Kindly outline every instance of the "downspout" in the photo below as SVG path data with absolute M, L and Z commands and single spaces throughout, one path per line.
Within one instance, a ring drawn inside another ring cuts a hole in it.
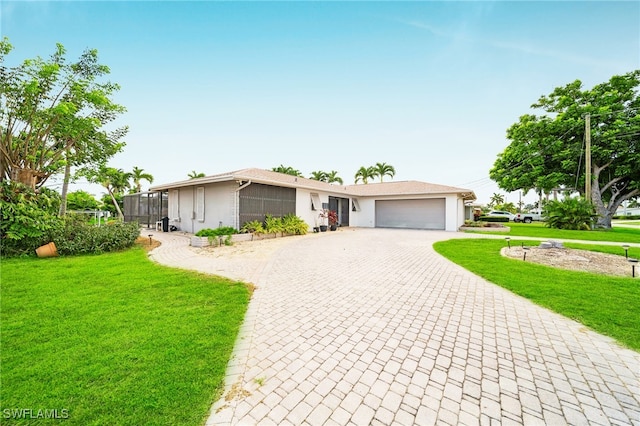
M 243 184 L 241 180 L 240 180 L 236 182 L 240 185 L 235 191 L 236 194 L 234 198 L 235 208 L 234 218 L 235 224 L 235 228 L 239 230 L 240 226 L 239 213 L 240 215 L 239 208 L 239 191 L 251 185 L 252 181 L 250 180 Z

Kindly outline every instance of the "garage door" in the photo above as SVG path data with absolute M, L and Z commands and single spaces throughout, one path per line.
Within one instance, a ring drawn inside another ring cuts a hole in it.
M 445 230 L 445 198 L 438 199 L 389 200 L 376 200 L 375 205 L 376 223 L 376 227 L 421 229 Z

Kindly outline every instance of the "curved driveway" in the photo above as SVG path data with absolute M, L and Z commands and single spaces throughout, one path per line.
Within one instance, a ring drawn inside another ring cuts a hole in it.
M 430 231 L 346 228 L 339 231 L 291 238 L 264 261 L 250 263 L 244 273 L 256 286 L 228 371 L 225 397 L 215 403 L 206 425 L 398 425 L 430 424 L 459 425 L 519 424 L 534 425 L 640 425 L 640 354 L 620 347 L 614 341 L 532 303 L 478 277 L 435 253 L 431 245 L 436 241 L 470 234 Z M 188 239 L 180 235 L 151 232 L 164 244 L 150 254 L 156 262 L 208 272 L 224 271 L 224 261 L 201 255 L 188 245 Z

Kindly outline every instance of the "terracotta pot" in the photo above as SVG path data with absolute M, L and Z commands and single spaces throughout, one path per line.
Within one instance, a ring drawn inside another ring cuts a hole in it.
M 58 256 L 57 248 L 53 242 L 51 242 L 47 244 L 40 247 L 36 249 L 36 253 L 38 257 L 54 257 Z

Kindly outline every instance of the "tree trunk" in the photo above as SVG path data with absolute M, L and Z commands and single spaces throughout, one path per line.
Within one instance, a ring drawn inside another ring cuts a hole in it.
M 120 207 L 114 195 L 110 190 L 109 193 L 109 194 L 111 198 L 118 215 L 119 220 L 122 221 L 124 220 L 124 216 Z
M 13 174 L 12 179 L 18 182 L 30 187 L 34 190 L 36 186 L 37 176 L 33 170 L 29 169 L 18 169 L 13 171 L 12 170 Z
M 61 202 L 59 212 L 59 217 L 63 217 L 66 213 L 67 209 L 67 195 L 70 178 L 70 170 L 71 166 L 68 160 L 69 153 L 67 150 L 67 161 L 65 167 L 63 183 L 61 193 Z

